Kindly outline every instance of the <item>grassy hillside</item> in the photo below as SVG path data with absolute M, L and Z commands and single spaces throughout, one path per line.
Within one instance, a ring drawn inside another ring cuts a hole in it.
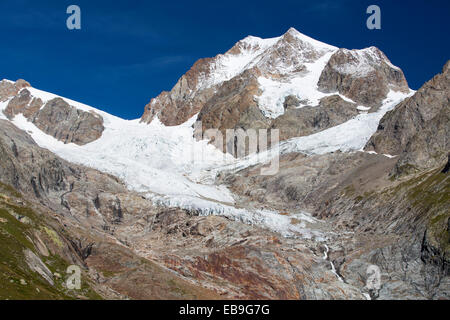
M 87 277 L 82 276 L 82 290 L 68 290 L 65 283 L 68 276 L 65 272 L 70 263 L 57 252 L 64 246 L 64 242 L 60 235 L 48 224 L 43 216 L 37 214 L 15 190 L 8 186 L 0 183 L 0 299 L 18 300 L 25 299 L 98 299 L 102 298 L 92 289 Z M 39 273 L 32 270 L 24 255 L 26 250 L 33 252 L 45 265 L 51 271 L 54 284 L 53 285 L 46 280 Z

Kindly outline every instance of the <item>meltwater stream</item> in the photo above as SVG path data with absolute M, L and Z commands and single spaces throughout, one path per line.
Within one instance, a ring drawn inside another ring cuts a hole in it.
M 341 276 L 338 275 L 336 271 L 335 267 L 332 261 L 328 259 L 329 248 L 325 243 L 325 250 L 323 259 L 325 260 L 329 260 L 331 266 L 331 270 L 341 282 L 344 282 Z

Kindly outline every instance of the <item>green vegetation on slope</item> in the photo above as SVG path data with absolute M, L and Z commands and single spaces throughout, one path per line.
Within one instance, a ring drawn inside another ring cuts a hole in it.
M 63 243 L 56 232 L 46 223 L 44 217 L 37 215 L 25 202 L 15 190 L 8 186 L 0 183 L 0 299 L 23 300 L 49 299 L 53 300 L 66 299 L 102 299 L 99 295 L 92 289 L 86 277 L 82 276 L 82 290 L 70 290 L 65 287 L 66 271 L 69 263 L 57 254 L 49 253 L 47 257 L 40 255 L 34 243 L 36 231 L 43 230 L 51 240 L 63 247 Z M 54 275 L 54 285 L 50 284 L 38 273 L 29 268 L 23 252 L 28 249 L 39 257 Z

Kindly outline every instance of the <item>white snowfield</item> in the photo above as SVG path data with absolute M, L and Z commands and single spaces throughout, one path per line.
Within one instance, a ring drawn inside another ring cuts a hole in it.
M 323 154 L 337 151 L 348 152 L 358 150 L 362 150 L 376 130 L 381 119 L 388 111 L 392 110 L 395 106 L 406 98 L 414 93 L 413 90 L 408 94 L 397 92 L 391 90 L 378 111 L 371 113 L 362 113 L 350 120 L 342 124 L 314 134 L 309 136 L 294 138 L 280 144 L 281 153 L 298 152 L 302 152 L 308 154 Z
M 268 151 L 242 159 L 236 159 L 223 153 L 207 142 L 195 140 L 193 125 L 197 117 L 195 116 L 182 125 L 170 127 L 164 126 L 157 118 L 149 124 L 140 123 L 139 119 L 135 120 L 124 120 L 92 107 L 66 98 L 61 97 L 71 105 L 84 111 L 93 111 L 103 117 L 105 129 L 100 139 L 86 145 L 65 144 L 44 133 L 19 113 L 12 121 L 17 127 L 28 132 L 38 145 L 51 151 L 68 161 L 88 166 L 113 175 L 123 180 L 129 189 L 141 193 L 156 204 L 193 210 L 201 215 L 221 215 L 250 224 L 257 224 L 289 237 L 303 237 L 323 240 L 324 236 L 317 231 L 313 231 L 306 225 L 317 222 L 306 213 L 302 212 L 294 213 L 290 216 L 283 216 L 274 211 L 263 209 L 237 207 L 232 193 L 224 186 L 214 184 L 216 173 L 229 170 L 236 171 L 256 164 L 270 161 L 277 153 L 300 152 L 307 154 L 323 154 L 339 150 L 349 152 L 361 150 L 376 130 L 381 117 L 409 95 L 391 91 L 379 111 L 372 113 L 362 113 L 345 123 L 312 135 L 288 140 Z M 277 83 L 267 79 L 259 79 L 266 91 L 259 98 L 268 117 L 280 114 L 280 100 L 272 97 L 282 97 L 300 90 L 302 98 L 317 102 L 323 95 L 316 88 L 321 71 L 336 48 L 327 45 L 299 34 L 320 50 L 325 51 L 324 55 L 314 63 L 306 64 L 308 71 L 306 75 L 291 78 L 289 82 Z M 223 56 L 219 60 L 215 76 L 206 80 L 203 85 L 211 85 L 228 79 L 243 69 L 267 48 L 277 42 L 278 38 L 265 40 L 254 37 L 249 37 L 241 41 L 243 45 L 242 55 L 234 58 Z M 40 98 L 45 102 L 60 96 L 33 88 L 27 88 L 34 97 Z M 0 103 L 0 118 L 7 119 L 2 112 L 9 101 Z M 245 56 L 246 48 L 253 48 L 250 56 Z M 292 223 L 292 218 L 298 219 L 300 223 Z
M 338 71 L 343 74 L 348 74 L 352 75 L 365 76 L 374 70 L 372 65 L 381 63 L 382 60 L 388 63 L 388 59 L 382 56 L 375 46 L 363 49 L 359 50 L 355 50 L 341 49 L 344 54 L 352 56 L 352 59 L 346 64 L 333 67 Z M 394 66 L 389 62 L 390 66 L 396 69 L 399 69 Z
M 264 64 L 264 57 L 268 55 L 271 50 L 275 50 L 281 45 L 280 42 L 283 38 L 283 36 L 265 39 L 253 36 L 248 36 L 237 43 L 234 48 L 239 51 L 230 50 L 224 54 L 217 55 L 214 62 L 210 65 L 210 69 L 207 75 L 202 74 L 198 80 L 197 90 L 209 88 L 221 83 L 227 81 L 249 69 Z M 305 51 L 313 51 L 322 54 L 335 51 L 339 48 L 321 42 L 302 34 L 293 28 L 290 28 L 287 33 L 295 38 L 303 45 L 302 49 Z M 270 66 L 275 66 L 277 71 L 285 74 L 293 72 L 291 64 L 281 61 L 270 61 Z M 303 57 L 303 51 L 297 50 L 297 58 L 302 62 L 306 62 L 309 60 Z
M 12 122 L 20 128 L 27 131 L 40 146 L 46 148 L 69 161 L 95 168 L 101 171 L 113 174 L 127 183 L 130 189 L 139 192 L 149 192 L 176 197 L 183 195 L 211 199 L 222 202 L 233 204 L 235 200 L 225 187 L 196 183 L 187 176 L 197 170 L 206 170 L 209 166 L 214 166 L 224 159 L 224 154 L 205 141 L 196 142 L 193 138 L 193 130 L 191 126 L 195 118 L 182 125 L 175 127 L 165 127 L 155 120 L 149 125 L 141 123 L 137 120 L 124 120 L 79 103 L 63 98 L 73 106 L 86 111 L 93 111 L 103 116 L 105 129 L 100 139 L 83 146 L 79 146 L 73 143 L 65 144 L 46 134 L 29 121 L 21 114 L 17 115 Z M 45 101 L 50 100 L 58 96 L 47 93 L 43 94 L 36 89 L 32 89 L 33 96 L 38 97 Z M 203 150 L 205 157 L 203 162 L 195 161 L 195 167 L 191 160 L 192 154 L 198 150 Z
M 320 93 L 317 89 L 317 84 L 322 71 L 332 54 L 336 52 L 338 48 L 321 42 L 302 34 L 291 27 L 287 33 L 298 41 L 296 48 L 289 44 L 291 53 L 295 56 L 295 61 L 280 59 L 268 62 L 265 58 L 286 45 L 283 41 L 283 36 L 274 38 L 265 39 L 249 36 L 237 43 L 238 53 L 231 51 L 217 56 L 211 65 L 208 75 L 200 74 L 196 90 L 206 89 L 229 80 L 249 69 L 256 67 L 269 72 L 274 71 L 285 76 L 276 80 L 263 77 L 257 78 L 262 94 L 255 97 L 261 110 L 266 117 L 275 118 L 284 113 L 283 102 L 288 95 L 294 95 L 306 103 L 300 106 L 311 105 L 317 105 L 320 99 L 331 94 Z M 319 57 L 315 62 L 304 52 L 313 53 Z M 298 71 L 294 69 L 302 64 L 306 70 Z
M 86 145 L 65 144 L 44 133 L 20 113 L 12 121 L 16 126 L 30 134 L 38 145 L 51 151 L 68 161 L 88 166 L 118 177 L 124 181 L 130 189 L 141 193 L 157 205 L 176 207 L 192 210 L 200 215 L 222 215 L 241 222 L 264 226 L 287 237 L 295 237 L 314 238 L 320 242 L 324 239 L 323 235 L 306 227 L 306 224 L 316 221 L 306 213 L 300 212 L 290 217 L 280 215 L 276 212 L 268 210 L 236 207 L 232 193 L 224 186 L 213 185 L 214 177 L 211 173 L 222 166 L 237 162 L 234 158 L 221 152 L 206 141 L 195 141 L 193 127 L 196 117 L 179 126 L 166 127 L 157 120 L 148 125 L 135 120 L 124 120 L 99 110 L 62 97 L 71 105 L 85 111 L 93 111 L 103 116 L 105 129 L 100 139 Z M 45 102 L 60 96 L 27 87 L 34 97 L 39 97 Z M 6 119 L 2 111 L 6 107 L 8 102 L 0 104 L 0 117 Z M 301 223 L 291 224 L 291 218 L 296 218 Z M 204 157 L 194 157 L 202 152 Z M 194 181 L 201 179 L 202 183 Z
M 282 80 L 275 80 L 262 77 L 259 77 L 258 80 L 262 94 L 256 98 L 260 109 L 266 117 L 276 118 L 284 114 L 285 109 L 283 105 L 286 97 L 290 95 L 296 96 L 301 101 L 305 101 L 298 108 L 308 105 L 316 106 L 323 97 L 335 94 L 326 94 L 318 91 L 317 84 L 323 69 L 334 52 L 332 51 L 327 53 L 316 61 L 312 63 L 304 63 L 307 69 L 307 72 L 292 76 Z
M 362 112 L 354 118 L 346 122 L 311 135 L 289 139 L 281 142 L 272 149 L 256 154 L 250 155 L 244 158 L 235 160 L 234 162 L 215 169 L 214 175 L 221 171 L 229 170 L 234 171 L 241 170 L 254 165 L 267 163 L 271 161 L 274 156 L 286 154 L 294 152 L 299 152 L 308 155 L 333 153 L 337 151 L 348 152 L 362 151 L 372 135 L 376 132 L 379 122 L 384 115 L 402 101 L 415 93 L 412 89 L 408 94 L 397 92 L 391 90 L 378 111 L 372 113 Z M 383 155 L 390 158 L 395 157 L 395 155 Z
M 240 50 L 238 54 L 228 52 L 224 54 L 219 54 L 215 62 L 210 67 L 210 73 L 202 78 L 199 82 L 197 89 L 205 89 L 229 80 L 240 74 L 251 67 L 251 64 L 263 54 L 265 50 L 266 50 L 275 44 L 281 37 L 265 39 L 253 36 L 249 36 L 236 43 Z
M 323 93 L 318 90 L 317 85 L 322 71 L 331 57 L 339 48 L 321 42 L 304 35 L 292 28 L 288 32 L 289 35 L 298 41 L 288 47 L 296 57 L 294 62 L 282 59 L 278 61 L 270 62 L 269 66 L 276 65 L 276 70 L 282 77 L 275 79 L 263 77 L 258 78 L 259 85 L 262 92 L 261 96 L 256 96 L 259 107 L 266 117 L 276 118 L 284 114 L 284 109 L 283 104 L 287 96 L 292 95 L 297 97 L 302 103 L 298 108 L 308 105 L 314 106 L 319 104 L 319 100 L 328 95 Z M 307 54 L 302 53 L 307 52 L 319 58 L 314 60 Z M 277 50 L 280 44 L 274 44 L 274 49 Z M 304 67 L 299 70 L 295 70 L 300 66 Z M 258 65 L 258 61 L 253 64 Z

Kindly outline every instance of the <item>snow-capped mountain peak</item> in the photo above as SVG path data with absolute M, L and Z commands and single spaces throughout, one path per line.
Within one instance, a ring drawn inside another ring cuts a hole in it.
M 285 38 L 290 37 L 288 36 L 294 37 L 301 41 L 309 44 L 317 50 L 325 50 L 329 51 L 330 50 L 332 51 L 337 49 L 337 47 L 330 45 L 312 38 L 302 33 L 295 29 L 295 28 L 291 27 L 283 36 Z
M 283 71 L 291 65 L 294 70 L 297 64 L 313 61 L 327 52 L 335 51 L 337 48 L 326 44 L 311 38 L 299 32 L 294 28 L 290 28 L 283 36 L 265 39 L 253 36 L 248 36 L 238 42 L 229 50 L 224 54 L 220 54 L 213 59 L 209 66 L 208 72 L 199 75 L 199 84 L 194 90 L 201 90 L 209 88 L 229 80 L 249 69 L 256 67 L 261 71 L 270 72 L 274 72 Z M 283 54 L 283 61 L 278 66 L 275 55 Z
M 255 76 L 260 76 L 266 74 L 270 78 L 295 72 L 306 72 L 306 63 L 311 63 L 338 49 L 334 47 L 313 39 L 291 28 L 283 36 L 265 39 L 253 36 L 249 36 L 239 41 L 228 51 L 213 58 L 199 59 L 187 73 L 181 77 L 173 89 L 169 92 L 164 92 L 159 96 L 155 98 L 146 106 L 142 121 L 148 123 L 152 121 L 156 115 L 165 125 L 176 125 L 182 123 L 199 112 L 207 100 L 211 98 L 221 85 L 247 72 Z
M 228 95 L 234 90 L 250 90 L 254 93 L 247 98 L 255 101 L 264 118 L 276 119 L 285 113 L 285 100 L 290 96 L 302 102 L 297 107 L 318 105 L 322 98 L 335 94 L 358 104 L 360 108 L 378 107 L 382 100 L 386 99 L 390 89 L 407 93 L 409 89 L 403 74 L 399 68 L 394 66 L 380 50 L 374 47 L 358 50 L 339 49 L 334 46 L 321 42 L 301 33 L 291 27 L 286 33 L 279 37 L 264 39 L 253 36 L 249 36 L 237 42 L 230 50 L 213 58 L 201 59 L 182 77 L 170 92 L 164 92 L 147 104 L 141 122 L 149 123 L 157 117 L 164 125 L 179 125 L 195 115 L 214 109 L 213 104 L 217 104 L 217 99 L 222 99 L 223 95 Z M 339 87 L 339 78 L 348 77 L 346 86 Z M 369 81 L 370 76 L 380 80 L 375 85 Z M 369 97 L 376 97 L 373 104 L 368 102 Z M 358 97 L 366 91 L 368 97 Z M 361 85 L 368 88 L 357 89 Z
M 283 36 L 267 39 L 249 36 L 238 42 L 228 51 L 213 58 L 201 59 L 181 78 L 170 92 L 164 92 L 147 105 L 142 120 L 126 121 L 86 105 L 33 88 L 26 82 L 3 81 L 0 85 L 0 116 L 11 121 L 20 128 L 30 133 L 37 143 L 69 161 L 83 164 L 112 174 L 124 180 L 131 189 L 144 193 L 148 197 L 169 205 L 193 208 L 205 212 L 212 210 L 226 214 L 248 214 L 233 207 L 234 197 L 225 187 L 212 184 L 215 172 L 255 164 L 255 157 L 236 159 L 216 148 L 206 140 L 197 141 L 193 136 L 193 124 L 197 119 L 202 121 L 204 130 L 211 128 L 227 129 L 248 128 L 279 129 L 282 140 L 280 151 L 292 150 L 307 153 L 326 153 L 338 150 L 352 151 L 361 149 L 376 129 L 378 123 L 382 116 L 410 93 L 401 70 L 393 66 L 381 51 L 373 47 L 361 50 L 339 49 L 308 37 L 291 28 Z M 368 106 L 363 101 L 376 99 L 380 101 Z M 196 153 L 204 156 L 198 161 L 192 161 Z M 372 81 L 373 74 L 379 82 Z
M 203 121 L 203 129 L 216 128 L 223 130 L 234 127 L 280 129 L 283 142 L 273 148 L 281 152 L 326 153 L 338 150 L 349 151 L 361 150 L 375 130 L 381 117 L 409 94 L 403 75 L 377 48 L 370 48 L 357 51 L 336 48 L 307 37 L 293 28 L 280 37 L 265 39 L 250 36 L 240 41 L 228 51 L 213 58 L 199 60 L 178 82 L 172 91 L 163 93 L 149 103 L 141 120 L 127 121 L 78 102 L 36 89 L 24 81 L 4 81 L 0 83 L 0 116 L 13 122 L 16 126 L 30 134 L 39 146 L 46 148 L 68 161 L 85 165 L 121 178 L 131 190 L 140 192 L 157 204 L 186 208 L 204 214 L 219 214 L 250 223 L 262 224 L 285 235 L 305 233 L 301 225 L 293 226 L 290 221 L 271 211 L 236 208 L 234 196 L 225 186 L 213 184 L 217 172 L 240 169 L 271 159 L 272 152 L 266 152 L 260 156 L 251 155 L 243 159 L 236 159 L 218 149 L 206 140 L 196 141 L 193 132 L 193 124 L 197 119 Z M 374 112 L 356 103 L 360 98 L 360 92 L 368 92 L 381 99 L 380 108 Z M 375 73 L 381 82 L 375 84 L 371 79 Z M 340 83 L 346 83 L 350 91 L 343 90 Z M 395 88 L 401 88 L 404 92 L 395 92 Z M 360 72 L 366 68 L 372 68 L 367 72 Z M 354 72 L 347 65 L 355 67 Z

